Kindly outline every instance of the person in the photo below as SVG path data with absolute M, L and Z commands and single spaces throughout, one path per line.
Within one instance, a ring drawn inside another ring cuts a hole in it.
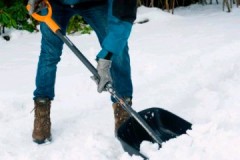
M 137 0 L 48 0 L 51 5 L 53 14 L 52 17 L 60 27 L 63 34 L 66 34 L 66 29 L 70 18 L 74 15 L 79 14 L 90 25 L 97 35 L 101 48 L 101 49 L 96 55 L 97 69 L 100 79 L 97 83 L 97 90 L 100 94 L 104 89 L 106 84 L 110 82 L 122 100 L 123 100 L 130 106 L 132 106 L 132 99 L 133 89 L 131 77 L 131 70 L 128 43 L 128 39 L 130 35 L 133 23 L 136 18 L 137 4 Z M 34 142 L 41 144 L 52 139 L 51 132 L 51 122 L 50 117 L 51 101 L 54 100 L 55 95 L 54 91 L 57 67 L 56 68 L 61 56 L 63 47 L 63 43 L 48 27 L 45 23 L 41 23 L 40 28 L 42 36 L 41 47 L 36 76 L 36 88 L 33 93 L 34 107 L 34 123 L 32 137 Z M 113 97 L 111 97 L 112 105 L 114 111 L 115 125 L 115 133 L 120 125 L 130 116 Z M 29 14 L 31 15 L 39 9 L 39 7 L 44 5 L 44 0 L 27 0 L 30 7 Z M 47 13 L 47 8 L 41 10 L 41 16 Z

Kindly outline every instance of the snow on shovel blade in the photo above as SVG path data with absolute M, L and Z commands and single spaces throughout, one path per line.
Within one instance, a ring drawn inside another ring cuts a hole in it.
M 180 135 L 185 134 L 188 129 L 191 129 L 192 124 L 172 113 L 163 109 L 159 108 L 149 108 L 138 113 L 147 123 L 161 139 L 164 142 L 172 138 L 174 138 Z M 135 154 L 140 156 L 144 158 L 144 160 L 148 158 L 140 152 L 140 145 L 144 140 L 148 141 L 155 142 L 136 120 L 132 117 L 130 117 L 126 122 L 121 125 L 117 132 L 117 137 L 120 141 L 123 148 L 123 149 L 131 155 Z

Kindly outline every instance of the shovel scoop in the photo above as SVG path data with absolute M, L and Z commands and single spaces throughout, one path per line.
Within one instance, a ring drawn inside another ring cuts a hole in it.
M 171 139 L 186 133 L 187 130 L 191 129 L 192 124 L 176 115 L 172 113 L 161 108 L 157 108 L 155 107 L 153 108 L 146 109 L 137 113 L 147 122 L 147 123 L 153 130 L 162 141 L 163 142 L 165 142 Z M 132 117 L 131 117 L 123 123 L 119 128 L 117 132 L 117 137 L 121 143 L 123 149 L 131 155 L 137 155 L 143 157 L 144 159 L 148 159 L 145 155 L 140 152 L 140 146 L 143 141 L 149 141 L 154 143 L 155 142 L 151 136 L 149 136 L 149 135 L 143 127 Z

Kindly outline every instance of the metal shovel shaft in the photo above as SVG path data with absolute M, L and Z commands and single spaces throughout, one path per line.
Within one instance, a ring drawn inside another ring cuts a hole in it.
M 61 30 L 58 30 L 54 33 L 67 45 L 73 52 L 81 61 L 89 70 L 93 75 L 99 78 L 99 77 L 98 73 L 96 69 L 88 60 L 78 49 L 67 37 L 68 36 L 64 36 L 61 32 Z

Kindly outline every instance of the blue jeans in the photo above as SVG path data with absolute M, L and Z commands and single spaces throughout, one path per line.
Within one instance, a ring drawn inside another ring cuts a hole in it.
M 40 23 L 40 27 L 42 35 L 41 46 L 41 50 L 38 65 L 36 79 L 36 88 L 34 92 L 34 99 L 39 98 L 48 98 L 53 101 L 55 95 L 54 91 L 56 75 L 57 67 L 58 62 L 60 61 L 63 47 L 63 43 L 44 23 Z M 100 44 L 101 45 L 107 33 L 107 4 L 98 5 L 98 6 L 79 8 L 72 8 L 69 6 L 58 4 L 53 1 L 51 1 L 53 12 L 53 18 L 61 28 L 62 33 L 66 34 L 67 25 L 70 19 L 73 15 L 77 14 L 81 15 L 84 19 L 93 29 L 96 33 Z M 112 62 L 111 73 L 113 81 L 113 86 L 118 94 L 121 98 L 128 97 L 132 97 L 133 88 L 132 86 L 131 75 L 130 60 L 128 52 L 128 45 L 126 45 L 122 54 L 112 57 Z M 112 97 L 112 101 L 115 102 L 113 98 Z

